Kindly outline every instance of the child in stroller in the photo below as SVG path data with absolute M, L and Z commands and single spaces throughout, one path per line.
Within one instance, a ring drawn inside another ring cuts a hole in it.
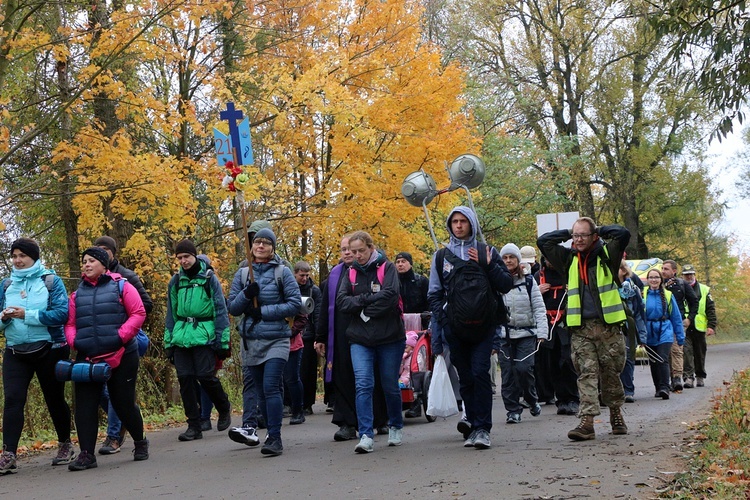
M 422 331 L 408 331 L 405 350 L 402 362 L 401 375 L 399 381 L 401 387 L 403 408 L 406 412 L 405 417 L 410 418 L 416 418 L 422 415 L 422 411 L 427 409 L 427 396 L 431 375 L 432 366 L 431 339 L 429 330 Z M 425 414 L 428 421 L 432 422 L 436 418 Z

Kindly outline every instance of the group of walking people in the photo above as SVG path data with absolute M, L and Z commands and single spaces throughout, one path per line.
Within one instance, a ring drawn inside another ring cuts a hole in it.
M 622 261 L 630 235 L 623 226 L 597 226 L 592 219 L 580 218 L 571 228 L 543 234 L 537 241 L 543 260 L 536 264 L 534 248 L 508 243 L 499 250 L 478 240 L 479 226 L 474 210 L 458 205 L 445 221 L 450 241 L 432 256 L 429 280 L 413 273 L 411 255 L 402 251 L 392 264 L 366 231 L 356 231 L 342 237 L 340 261 L 321 285 L 314 324 L 309 325 L 300 290 L 310 271 L 308 265 L 292 271 L 276 253 L 277 239 L 268 223 L 249 231 L 250 257 L 235 273 L 227 299 L 211 266 L 190 240 L 179 241 L 174 250 L 180 269 L 169 282 L 164 343 L 166 355 L 175 367 L 188 426 L 179 441 L 200 440 L 212 405 L 219 411 L 218 431 L 231 428 L 231 404 L 215 371 L 230 353 L 230 316 L 237 317 L 243 378 L 243 423 L 228 430 L 231 440 L 250 446 L 260 445 L 259 427 L 268 429 L 260 453 L 274 457 L 284 453 L 281 435 L 285 388 L 291 394 L 294 424 L 304 422 L 303 404 L 308 405 L 299 376 L 304 354 L 325 358 L 324 378 L 337 442 L 359 438 L 355 453 L 372 453 L 375 433 L 388 432 L 388 446 L 402 445 L 404 417 L 399 382 L 407 340 L 402 313 L 425 312 L 423 327 L 431 326 L 434 352 L 455 367 L 456 395 L 464 413 L 457 426 L 467 448 L 491 448 L 492 400 L 491 358 L 496 355 L 501 368 L 503 401 L 508 425 L 520 423 L 525 407 L 533 417 L 541 414 L 541 402 L 555 402 L 558 414 L 578 415 L 580 423 L 567 434 L 574 441 L 595 438 L 593 418 L 608 406 L 613 434 L 628 434 L 621 407 L 633 399 L 633 358 L 636 345 L 647 345 L 657 397 L 668 398 L 670 391 L 704 384 L 705 335 L 714 333 L 716 318 L 708 287 L 695 284 L 693 266 L 683 266 L 684 281 L 669 275 L 670 260 L 663 271 L 651 269 L 645 288 Z M 37 243 L 22 237 L 10 247 L 13 270 L 0 291 L 3 330 L 6 337 L 3 372 L 5 406 L 0 473 L 14 472 L 28 385 L 36 373 L 58 436 L 59 449 L 52 465 L 68 464 L 70 471 L 97 467 L 94 451 L 102 393 L 106 387 L 113 414 L 134 439 L 134 460 L 147 460 L 150 454 L 134 392 L 139 360 L 136 338 L 152 304 L 136 276 L 132 281 L 113 271 L 115 242 L 106 236 L 82 253 L 82 278 L 69 299 L 62 280 L 40 263 Z M 106 380 L 74 381 L 75 419 L 81 451 L 76 457 L 70 438 L 70 409 L 64 397 L 64 382 L 55 378 L 56 363 L 69 357 L 71 347 L 77 352 L 76 363 L 106 363 L 112 372 Z M 117 452 L 124 439 L 124 432 L 109 432 L 100 454 Z M 684 367 L 671 365 L 687 341 L 692 346 Z M 700 292 L 700 301 L 686 300 L 685 285 Z M 417 404 L 406 415 L 417 416 Z

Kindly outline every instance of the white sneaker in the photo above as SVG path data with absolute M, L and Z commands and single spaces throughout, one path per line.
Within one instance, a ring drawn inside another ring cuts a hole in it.
M 476 436 L 474 440 L 474 447 L 478 449 L 487 449 L 491 447 L 491 442 L 489 432 L 483 429 L 477 431 Z
M 355 448 L 355 452 L 363 454 L 364 453 L 371 453 L 374 449 L 374 444 L 373 439 L 366 435 L 362 435 L 360 441 Z
M 389 427 L 389 431 L 388 446 L 401 446 L 402 442 L 403 429 L 398 429 L 394 427 Z
M 249 446 L 257 446 L 260 442 L 260 438 L 257 436 L 256 429 L 252 427 L 234 427 L 229 430 L 228 434 L 231 440 Z

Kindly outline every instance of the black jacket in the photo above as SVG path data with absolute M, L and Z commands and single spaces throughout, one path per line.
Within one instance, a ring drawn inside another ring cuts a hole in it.
M 313 283 L 311 279 L 308 279 L 306 284 L 300 286 L 300 292 L 303 297 L 311 297 L 314 304 L 314 309 L 308 316 L 308 321 L 305 329 L 302 335 L 304 340 L 312 340 L 314 339 L 321 312 L 322 300 L 322 293 L 320 288 Z
M 676 299 L 681 315 L 683 319 L 687 317 L 690 321 L 691 326 L 694 322 L 699 306 L 699 300 L 691 286 L 689 286 L 682 278 L 673 278 L 665 282 L 665 288 L 671 292 Z M 686 306 L 687 305 L 688 312 L 686 316 Z
M 429 310 L 429 305 L 427 299 L 427 295 L 429 283 L 428 279 L 421 275 L 414 273 L 413 268 L 405 273 L 398 275 L 399 281 L 400 294 L 403 302 L 404 313 L 421 313 Z

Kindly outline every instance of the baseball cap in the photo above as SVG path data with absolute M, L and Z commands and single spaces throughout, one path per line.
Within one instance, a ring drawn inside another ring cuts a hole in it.
M 520 260 L 521 263 L 528 263 L 533 264 L 536 260 L 536 250 L 531 246 L 527 246 L 520 248 L 521 259 Z

